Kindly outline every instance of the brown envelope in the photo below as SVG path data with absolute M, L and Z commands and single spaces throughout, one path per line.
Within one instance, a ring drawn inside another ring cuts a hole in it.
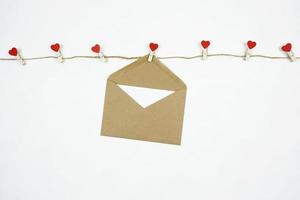
M 180 144 L 183 121 L 186 92 L 186 86 L 182 80 L 180 79 L 155 57 L 154 56 L 152 62 L 147 61 L 148 56 L 145 56 L 128 65 L 109 76 L 107 82 L 101 133 L 102 136 L 108 136 L 148 141 L 173 144 Z M 152 104 L 145 108 L 141 106 L 117 85 L 119 84 L 140 87 L 167 90 L 171 90 L 175 92 L 164 98 Z

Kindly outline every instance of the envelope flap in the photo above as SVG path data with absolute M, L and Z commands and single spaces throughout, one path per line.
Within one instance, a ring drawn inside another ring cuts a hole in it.
M 128 65 L 114 73 L 107 80 L 112 81 L 118 84 L 134 86 L 166 90 L 172 90 L 177 91 L 175 90 L 185 89 L 186 87 L 183 81 L 179 78 L 154 56 L 152 62 L 148 62 L 148 55 L 143 57 Z

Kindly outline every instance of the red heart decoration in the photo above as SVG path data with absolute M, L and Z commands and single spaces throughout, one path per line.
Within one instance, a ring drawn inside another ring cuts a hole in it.
M 150 43 L 149 46 L 151 50 L 151 51 L 155 51 L 158 47 L 159 45 L 155 43 Z
M 247 43 L 247 45 L 249 49 L 254 49 L 252 48 L 256 47 L 256 42 L 254 41 L 249 40 Z
M 100 45 L 99 44 L 95 44 L 91 49 L 93 52 L 98 53 L 100 52 Z
M 60 44 L 56 43 L 57 44 L 52 44 L 51 47 L 52 50 L 56 52 L 58 52 L 60 49 Z
M 12 49 L 8 51 L 9 54 L 13 56 L 17 56 L 18 52 L 17 48 L 13 47 Z
M 282 46 L 282 48 L 281 49 L 285 52 L 290 52 L 292 48 L 292 44 L 290 43 L 285 44 L 287 45 Z
M 210 41 L 202 40 L 201 43 L 202 47 L 205 49 L 209 47 L 210 45 Z

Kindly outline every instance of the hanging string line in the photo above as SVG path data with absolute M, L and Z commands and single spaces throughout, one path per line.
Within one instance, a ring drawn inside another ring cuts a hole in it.
M 183 59 L 187 60 L 194 59 L 202 58 L 204 56 L 200 55 L 196 55 L 194 56 L 157 56 L 158 59 Z M 284 56 L 279 56 L 259 55 L 260 54 L 254 55 L 254 54 L 249 56 L 252 58 L 260 58 L 277 60 L 288 59 L 288 57 Z M 112 55 L 110 56 L 104 56 L 105 58 L 110 59 L 118 59 L 129 60 L 138 59 L 145 56 L 128 56 Z M 217 54 L 208 54 L 207 57 L 228 57 L 241 58 L 245 58 L 245 55 L 241 55 L 224 53 L 219 53 Z M 71 56 L 63 57 L 64 60 L 81 59 L 81 58 L 88 59 L 99 59 L 99 56 L 92 56 L 79 55 L 75 56 Z M 59 57 L 55 56 L 42 56 L 38 57 L 26 57 L 28 58 L 23 57 L 23 60 L 27 61 L 32 60 L 39 60 L 52 59 L 56 59 Z M 1 61 L 14 61 L 18 60 L 18 58 L 0 58 Z M 300 59 L 300 57 L 296 57 L 296 59 Z

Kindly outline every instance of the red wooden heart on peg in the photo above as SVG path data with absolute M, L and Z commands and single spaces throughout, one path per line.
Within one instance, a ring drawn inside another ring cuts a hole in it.
M 287 45 L 282 46 L 282 48 L 281 49 L 285 52 L 290 52 L 292 48 L 292 44 L 290 43 L 285 44 Z
M 93 52 L 98 53 L 100 52 L 100 45 L 99 44 L 95 44 L 91 49 Z
M 12 48 L 8 51 L 9 54 L 13 56 L 17 56 L 18 52 L 17 48 L 14 47 Z
M 58 52 L 60 49 L 60 44 L 58 43 L 54 44 L 53 44 L 50 46 L 53 51 Z
M 210 45 L 210 41 L 202 40 L 201 43 L 202 47 L 205 49 L 209 47 Z
M 256 47 L 256 42 L 254 41 L 249 40 L 247 43 L 247 45 L 249 49 L 254 49 L 252 48 Z
M 155 51 L 158 47 L 159 45 L 155 43 L 150 43 L 149 46 L 151 50 L 151 51 Z

